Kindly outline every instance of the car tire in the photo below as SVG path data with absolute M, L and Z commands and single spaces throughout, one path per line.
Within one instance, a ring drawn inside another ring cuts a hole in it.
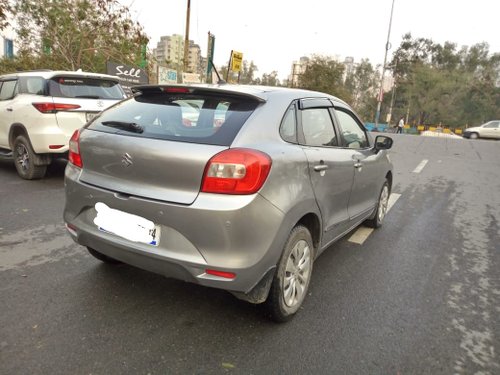
M 478 139 L 479 137 L 478 133 L 470 133 L 469 138 L 472 139 Z
M 14 140 L 13 149 L 13 157 L 15 164 L 16 169 L 20 177 L 27 180 L 39 179 L 44 177 L 47 169 L 47 165 L 35 165 L 35 160 L 37 156 L 33 150 L 29 141 L 24 135 L 20 135 Z
M 266 301 L 267 309 L 272 319 L 277 322 L 285 322 L 293 318 L 301 306 L 304 299 L 306 297 L 312 274 L 314 255 L 314 248 L 312 238 L 308 229 L 301 225 L 297 225 L 291 232 L 285 244 L 283 252 L 273 279 L 269 295 Z
M 89 247 L 87 247 L 87 249 L 92 256 L 97 259 L 105 263 L 110 264 L 118 264 L 122 263 L 120 261 L 113 258 L 107 256 Z
M 366 225 L 372 228 L 377 228 L 381 227 L 387 212 L 388 204 L 390 193 L 390 187 L 388 181 L 386 180 L 383 185 L 378 199 L 373 218 L 370 219 L 365 222 Z

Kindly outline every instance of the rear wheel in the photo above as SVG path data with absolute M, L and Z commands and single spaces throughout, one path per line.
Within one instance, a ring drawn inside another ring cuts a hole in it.
M 273 320 L 280 322 L 284 322 L 290 320 L 298 310 L 307 294 L 312 274 L 314 249 L 311 235 L 309 231 L 306 227 L 299 225 L 292 230 L 286 242 L 283 253 L 273 280 L 270 292 L 266 304 Z
M 366 225 L 367 225 L 373 228 L 379 228 L 382 224 L 384 219 L 387 212 L 389 198 L 390 194 L 390 190 L 388 181 L 386 180 L 382 188 L 377 205 L 375 213 L 373 218 L 366 221 Z
M 87 249 L 92 256 L 101 261 L 108 264 L 120 264 L 121 262 L 113 258 L 107 256 L 89 247 L 87 247 Z
M 47 165 L 35 165 L 36 154 L 33 150 L 29 141 L 24 135 L 21 135 L 16 138 L 14 142 L 13 153 L 13 157 L 15 162 L 15 166 L 20 177 L 27 180 L 38 179 L 43 178 L 46 172 Z

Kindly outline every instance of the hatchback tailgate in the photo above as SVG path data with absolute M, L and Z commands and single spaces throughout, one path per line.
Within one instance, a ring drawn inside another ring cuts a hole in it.
M 82 132 L 80 140 L 80 151 L 84 166 L 79 180 L 86 183 L 123 194 L 188 205 L 194 202 L 199 193 L 206 164 L 212 156 L 228 148 L 227 146 L 206 145 L 147 138 L 139 138 L 129 135 L 114 133 L 106 133 L 87 129 Z

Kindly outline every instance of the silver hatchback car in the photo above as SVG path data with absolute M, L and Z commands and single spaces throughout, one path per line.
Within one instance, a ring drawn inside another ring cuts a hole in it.
M 266 303 L 272 319 L 285 322 L 297 312 L 307 294 L 315 259 L 335 241 L 363 222 L 379 228 L 385 216 L 393 179 L 392 165 L 386 151 L 392 146 L 392 138 L 380 135 L 373 141 L 357 116 L 345 102 L 327 94 L 302 90 L 270 87 L 219 85 L 192 86 L 143 86 L 135 88 L 136 95 L 108 109 L 73 135 L 70 141 L 69 162 L 65 173 L 66 199 L 64 218 L 68 231 L 76 242 L 86 247 L 93 256 L 107 263 L 122 262 L 170 277 L 226 290 L 251 303 Z

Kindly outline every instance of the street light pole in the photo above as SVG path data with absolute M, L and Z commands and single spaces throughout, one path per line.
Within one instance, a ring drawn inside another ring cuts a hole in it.
M 187 72 L 188 68 L 189 44 L 189 37 L 190 17 L 190 5 L 191 1 L 187 0 L 187 4 L 186 23 L 185 42 L 184 47 L 184 55 L 183 68 L 184 72 Z
M 390 49 L 390 36 L 392 24 L 392 21 L 394 5 L 395 0 L 392 1 L 390 20 L 389 24 L 388 33 L 385 49 L 385 53 L 382 71 L 379 94 L 377 99 L 378 103 L 377 104 L 377 108 L 375 120 L 375 127 L 377 127 L 379 122 L 381 108 L 381 104 L 383 99 L 383 86 L 386 67 L 387 61 L 388 50 Z

